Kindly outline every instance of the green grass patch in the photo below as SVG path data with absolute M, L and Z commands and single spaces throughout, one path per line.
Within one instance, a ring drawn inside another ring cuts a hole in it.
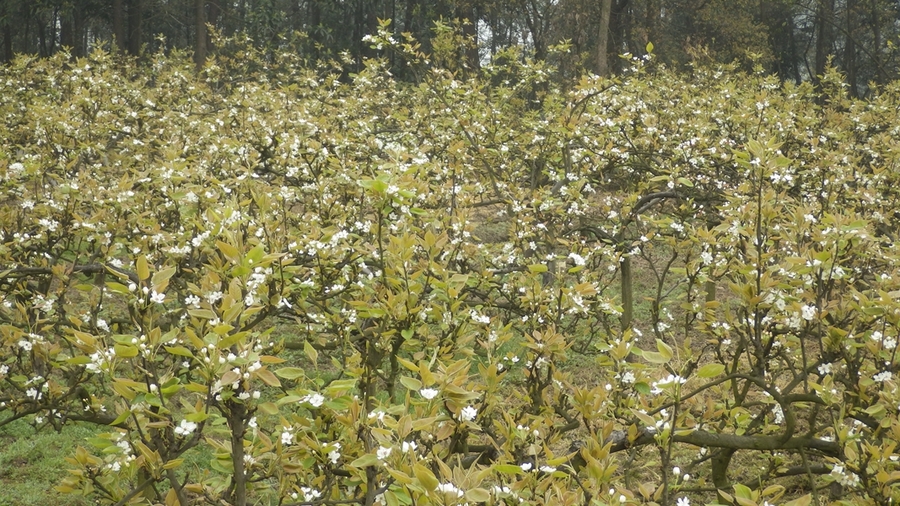
M 59 432 L 44 429 L 36 433 L 33 427 L 24 420 L 19 420 L 0 428 L 0 506 L 79 506 L 92 504 L 87 498 L 69 494 L 61 494 L 52 489 L 67 475 L 66 469 L 72 467 L 63 459 L 67 456 L 73 455 L 77 446 L 86 444 L 85 439 L 94 435 L 96 431 L 94 427 L 83 425 L 67 425 Z

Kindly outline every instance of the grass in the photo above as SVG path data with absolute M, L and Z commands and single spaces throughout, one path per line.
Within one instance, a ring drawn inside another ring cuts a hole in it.
M 94 435 L 95 431 L 92 427 L 83 425 L 72 425 L 64 427 L 60 432 L 45 430 L 36 433 L 33 427 L 24 420 L 18 420 L 0 428 L 0 506 L 44 506 L 48 505 L 69 506 L 79 506 L 92 504 L 87 498 L 71 494 L 61 494 L 52 489 L 67 475 L 66 469 L 71 467 L 63 458 L 74 454 L 75 448 L 80 445 L 86 445 L 85 439 Z

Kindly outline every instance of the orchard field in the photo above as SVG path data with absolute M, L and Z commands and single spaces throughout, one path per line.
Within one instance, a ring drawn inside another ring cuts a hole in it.
M 436 55 L 428 62 L 411 41 L 394 41 L 385 31 L 369 42 L 418 70 L 415 82 L 395 82 L 382 59 L 349 77 L 328 66 L 309 67 L 290 53 L 259 54 L 249 45 L 211 60 L 199 74 L 187 55 L 151 55 L 139 63 L 97 52 L 84 59 L 21 57 L 0 70 L 0 431 L 4 443 L 79 428 L 55 497 L 78 504 L 638 505 L 888 505 L 900 500 L 898 354 L 900 295 L 896 222 L 900 216 L 900 88 L 890 84 L 857 101 L 846 98 L 840 75 L 828 73 L 817 88 L 720 67 L 674 73 L 648 59 L 630 59 L 631 70 L 613 79 L 586 76 L 564 87 L 551 68 L 510 55 L 506 63 L 467 73 Z M 0 482 L 0 503 L 19 504 L 10 483 Z

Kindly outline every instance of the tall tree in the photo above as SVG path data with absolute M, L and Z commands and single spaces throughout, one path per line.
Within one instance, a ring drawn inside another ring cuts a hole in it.
M 844 29 L 846 40 L 844 45 L 843 66 L 846 76 L 848 86 L 851 96 L 855 97 L 859 96 L 858 84 L 857 53 L 857 49 L 856 38 L 858 35 L 856 28 L 857 0 L 846 0 L 845 14 L 844 19 Z
M 600 14 L 598 26 L 598 45 L 596 61 L 596 69 L 598 74 L 602 76 L 609 76 L 609 55 L 608 44 L 610 37 L 610 19 L 613 0 L 600 0 Z
M 835 0 L 817 0 L 817 5 L 816 16 L 815 63 L 813 81 L 818 82 L 819 76 L 824 74 L 829 55 L 833 55 L 835 18 L 834 20 Z
M 125 18 L 124 0 L 112 0 L 112 33 L 116 49 L 123 53 L 127 50 L 127 40 Z
M 143 6 L 143 0 L 128 0 L 128 53 L 136 57 L 140 54 L 142 42 Z
M 800 65 L 800 57 L 797 42 L 796 4 L 795 0 L 765 0 L 760 2 L 760 10 L 759 17 L 761 25 L 766 29 L 771 50 L 773 57 L 771 70 L 778 74 L 781 79 L 791 79 L 797 82 L 801 82 Z
M 194 0 L 195 18 L 195 36 L 194 61 L 198 69 L 202 68 L 205 63 L 207 56 L 207 38 L 206 0 Z

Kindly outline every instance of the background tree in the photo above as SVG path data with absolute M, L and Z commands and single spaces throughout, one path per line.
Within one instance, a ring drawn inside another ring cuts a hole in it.
M 47 57 L 68 46 L 76 57 L 99 47 L 115 47 L 136 57 L 145 45 L 151 51 L 179 48 L 194 51 L 196 64 L 202 66 L 210 51 L 228 51 L 224 48 L 212 49 L 208 25 L 221 35 L 246 34 L 257 47 L 270 53 L 288 49 L 307 61 L 339 61 L 347 73 L 359 71 L 365 58 L 383 54 L 362 38 L 377 31 L 378 21 L 390 19 L 395 39 L 409 32 L 426 52 L 431 52 L 439 34 L 435 22 L 455 27 L 461 38 L 464 68 L 475 69 L 511 45 L 521 48 L 517 59 L 534 58 L 555 64 L 565 80 L 587 70 L 603 75 L 621 75 L 629 66 L 620 54 L 643 55 L 648 42 L 652 42 L 656 59 L 680 71 L 693 62 L 737 63 L 747 71 L 757 65 L 785 80 L 818 82 L 829 60 L 846 75 L 849 93 L 854 96 L 869 94 L 869 84 L 882 85 L 897 77 L 900 55 L 894 48 L 900 32 L 900 6 L 889 0 L 604 0 L 500 0 L 492 3 L 478 0 L 349 0 L 342 2 L 310 0 L 6 0 L 0 12 L 3 60 L 10 61 L 16 52 Z M 390 62 L 399 77 L 414 79 L 405 62 L 394 59 Z M 551 50 L 564 41 L 568 43 L 568 52 Z

